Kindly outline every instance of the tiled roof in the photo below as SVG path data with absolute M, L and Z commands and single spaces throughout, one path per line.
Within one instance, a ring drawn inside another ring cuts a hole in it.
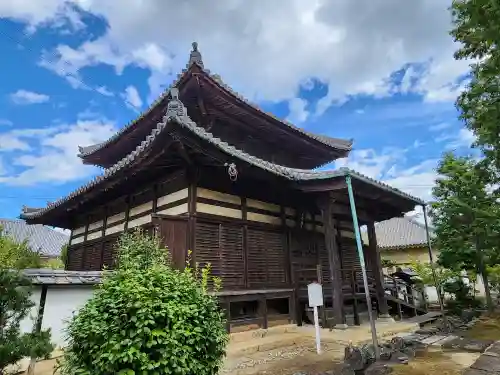
M 263 110 L 256 104 L 251 102 L 243 96 L 234 90 L 228 85 L 224 83 L 219 75 L 209 75 L 217 85 L 231 94 L 238 99 L 251 107 L 255 110 L 285 125 L 292 130 L 307 136 L 317 141 L 325 144 L 325 145 L 346 151 L 350 151 L 352 147 L 353 141 L 352 139 L 348 140 L 313 133 L 305 130 L 285 120 L 279 118 L 271 112 L 267 112 Z
M 71 271 L 47 269 L 25 269 L 22 274 L 30 279 L 34 285 L 93 285 L 101 283 L 104 271 Z
M 152 111 L 163 99 L 167 97 L 171 89 L 177 86 L 191 66 L 195 64 L 222 89 L 227 91 L 234 96 L 262 114 L 264 114 L 285 125 L 292 130 L 307 136 L 312 139 L 331 147 L 346 151 L 351 151 L 353 140 L 348 140 L 321 135 L 307 131 L 279 118 L 272 113 L 263 111 L 259 106 L 249 101 L 222 81 L 221 76 L 214 74 L 210 74 L 210 70 L 204 68 L 203 62 L 197 48 L 197 43 L 194 42 L 189 61 L 186 67 L 160 96 L 138 117 L 122 128 L 107 140 L 97 144 L 86 146 L 79 146 L 79 152 L 78 156 L 81 158 L 88 156 L 112 143 L 119 138 L 124 133 L 134 126 L 141 119 Z
M 425 226 L 407 217 L 397 217 L 375 224 L 375 229 L 378 247 L 382 249 L 393 249 L 406 248 L 427 245 L 427 240 Z M 363 238 L 365 242 L 368 242 L 366 232 L 363 232 Z
M 137 146 L 135 150 L 111 167 L 105 170 L 103 174 L 95 177 L 90 182 L 55 202 L 49 203 L 48 207 L 37 209 L 24 207 L 21 217 L 27 219 L 33 219 L 55 208 L 63 203 L 88 191 L 114 175 L 119 171 L 129 166 L 153 144 L 157 136 L 165 131 L 169 123 L 174 122 L 196 135 L 200 138 L 222 150 L 229 155 L 255 166 L 292 181 L 308 181 L 340 177 L 349 175 L 356 179 L 388 191 L 415 202 L 415 204 L 424 204 L 421 200 L 381 182 L 375 180 L 346 168 L 342 168 L 335 170 L 318 171 L 286 167 L 263 160 L 238 149 L 208 132 L 190 119 L 182 103 L 176 98 L 169 102 L 167 113 L 163 119 L 141 143 Z
M 18 243 L 20 243 L 27 239 L 29 245 L 32 250 L 37 251 L 42 255 L 50 257 L 56 257 L 60 255 L 62 246 L 68 243 L 70 237 L 65 234 L 52 229 L 50 227 L 38 224 L 34 225 L 29 225 L 24 221 L 20 220 L 0 219 L 0 225 L 4 234 L 8 235 L 13 240 Z

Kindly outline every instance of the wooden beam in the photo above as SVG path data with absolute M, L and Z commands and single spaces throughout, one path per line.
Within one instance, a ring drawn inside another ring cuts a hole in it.
M 201 112 L 202 118 L 206 118 L 208 114 L 206 108 L 204 98 L 204 93 L 201 86 L 200 80 L 198 75 L 195 75 L 196 80 L 197 84 L 196 90 L 198 107 L 199 107 Z
M 300 183 L 294 183 L 294 187 L 304 192 L 321 192 L 334 191 L 343 190 L 347 188 L 347 186 L 344 179 L 337 180 L 324 181 L 320 183 L 306 183 L 308 184 Z
M 183 143 L 180 140 L 175 142 L 175 148 L 176 150 L 189 167 L 192 167 L 194 164 L 192 159 L 189 155 Z

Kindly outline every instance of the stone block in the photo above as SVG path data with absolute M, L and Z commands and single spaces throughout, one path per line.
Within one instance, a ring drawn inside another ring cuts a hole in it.
M 496 342 L 487 349 L 487 352 L 492 352 L 500 355 L 500 341 L 498 342 Z
M 500 359 L 499 357 L 487 356 L 481 355 L 471 367 L 471 369 L 481 370 L 485 371 L 494 372 L 500 372 Z
M 364 371 L 364 375 L 385 375 L 389 374 L 393 372 L 393 370 L 392 366 L 386 363 L 380 362 L 376 362 L 372 364 Z
M 436 336 L 431 336 L 423 340 L 422 343 L 426 345 L 433 345 L 433 344 L 446 338 L 448 336 L 442 335 L 434 335 Z

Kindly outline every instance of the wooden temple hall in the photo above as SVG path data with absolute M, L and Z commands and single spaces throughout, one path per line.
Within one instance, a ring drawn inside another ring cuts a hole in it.
M 317 280 L 323 284 L 325 303 L 321 316 L 323 326 L 340 328 L 361 322 L 369 308 L 377 309 L 379 317 L 423 313 L 425 307 L 416 291 L 405 292 L 399 285 L 391 287 L 383 274 L 375 236 L 374 223 L 402 215 L 424 202 L 403 192 L 348 169 L 318 170 L 322 165 L 349 155 L 353 141 L 311 133 L 264 112 L 228 87 L 219 77 L 205 68 L 197 44 L 193 43 L 188 65 L 167 90 L 141 115 L 103 143 L 78 148 L 82 163 L 104 167 L 103 173 L 68 195 L 42 208 L 24 208 L 20 217 L 33 224 L 38 223 L 70 229 L 71 236 L 66 269 L 71 270 L 100 270 L 104 267 L 113 268 L 116 240 L 124 231 L 141 228 L 155 232 L 169 249 L 175 266 L 183 267 L 189 249 L 193 261 L 202 265 L 210 262 L 213 274 L 222 278 L 222 290 L 218 294 L 228 316 L 228 327 L 234 331 L 252 326 L 266 327 L 291 322 L 308 322 L 307 283 Z M 355 220 L 358 226 L 366 225 L 369 241 L 363 248 L 373 306 L 367 306 L 356 242 Z

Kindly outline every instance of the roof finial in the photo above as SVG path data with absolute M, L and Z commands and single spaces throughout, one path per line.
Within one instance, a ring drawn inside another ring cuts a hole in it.
M 189 67 L 194 63 L 198 64 L 201 68 L 204 68 L 202 57 L 202 56 L 198 49 L 198 44 L 197 42 L 193 42 L 192 45 L 192 50 L 190 54 L 189 64 L 188 65 Z
M 170 94 L 171 98 L 167 106 L 166 116 L 167 118 L 175 116 L 184 117 L 182 116 L 186 115 L 186 110 L 184 105 L 179 98 L 179 92 L 178 88 L 174 87 L 170 89 Z

